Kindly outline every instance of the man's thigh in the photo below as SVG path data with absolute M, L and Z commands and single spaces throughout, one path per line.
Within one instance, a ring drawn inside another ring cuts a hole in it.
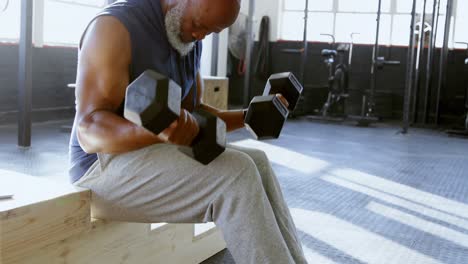
M 91 189 L 93 198 L 93 217 L 124 221 L 141 222 L 170 222 L 174 223 L 203 222 L 212 220 L 207 215 L 207 209 L 211 202 L 231 184 L 238 177 L 243 177 L 245 173 L 255 167 L 251 158 L 245 153 L 229 148 L 215 160 L 206 166 L 199 163 L 186 154 L 190 149 L 168 144 L 158 144 L 135 151 L 119 155 L 99 154 L 99 163 L 81 180 L 76 183 L 79 186 Z

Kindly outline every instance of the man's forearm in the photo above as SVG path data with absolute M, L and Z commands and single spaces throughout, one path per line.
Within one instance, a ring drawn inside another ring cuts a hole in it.
M 165 143 L 163 139 L 141 127 L 136 125 L 125 119 L 120 117 L 109 111 L 99 111 L 81 120 L 77 128 L 78 129 L 77 133 L 80 143 L 85 151 L 89 153 L 95 153 L 97 152 L 111 154 L 117 154 L 132 151 L 158 143 Z
M 233 110 L 229 111 L 222 111 L 218 113 L 218 117 L 219 117 L 225 122 L 227 127 L 227 131 L 230 132 L 244 127 L 245 126 L 244 121 L 244 111 L 242 110 Z
M 231 111 L 224 110 L 220 110 L 211 106 L 205 104 L 201 104 L 201 108 L 217 116 L 223 120 L 226 124 L 227 128 L 227 131 L 230 132 L 244 127 L 245 126 L 244 121 L 244 111 L 243 109 L 239 110 L 229 110 Z

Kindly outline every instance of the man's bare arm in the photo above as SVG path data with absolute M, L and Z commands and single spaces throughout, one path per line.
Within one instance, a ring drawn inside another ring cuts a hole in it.
M 88 153 L 122 153 L 134 150 L 154 144 L 164 142 L 163 139 L 121 117 L 116 113 L 124 99 L 129 80 L 129 67 L 131 59 L 131 45 L 129 33 L 117 19 L 109 16 L 104 16 L 96 19 L 90 26 L 84 38 L 79 54 L 76 95 L 77 101 L 77 134 L 81 147 Z

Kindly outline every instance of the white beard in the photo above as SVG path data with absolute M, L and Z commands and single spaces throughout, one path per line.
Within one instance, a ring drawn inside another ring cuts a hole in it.
M 185 9 L 187 5 L 188 0 L 180 0 L 178 4 L 167 12 L 165 18 L 165 24 L 167 35 L 169 42 L 173 48 L 177 50 L 181 56 L 185 56 L 192 51 L 195 45 L 194 42 L 184 43 L 181 39 L 181 27 L 182 17 Z

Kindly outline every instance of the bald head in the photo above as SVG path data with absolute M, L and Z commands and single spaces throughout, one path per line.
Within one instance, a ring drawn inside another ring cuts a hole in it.
M 154 0 L 161 1 L 165 15 L 166 29 L 169 41 L 174 48 L 178 50 L 181 55 L 186 55 L 193 47 L 193 42 L 204 39 L 208 35 L 214 32 L 218 33 L 234 23 L 240 11 L 240 0 Z
M 161 0 L 166 7 L 166 12 L 183 5 L 184 9 L 181 19 L 180 37 L 183 43 L 191 42 L 202 39 L 206 36 L 214 32 L 219 32 L 233 24 L 238 16 L 240 8 L 240 0 Z
M 199 9 L 198 11 L 202 21 L 209 25 L 206 26 L 212 26 L 220 30 L 228 27 L 234 23 L 239 13 L 240 7 L 239 0 L 192 0 L 193 6 Z

